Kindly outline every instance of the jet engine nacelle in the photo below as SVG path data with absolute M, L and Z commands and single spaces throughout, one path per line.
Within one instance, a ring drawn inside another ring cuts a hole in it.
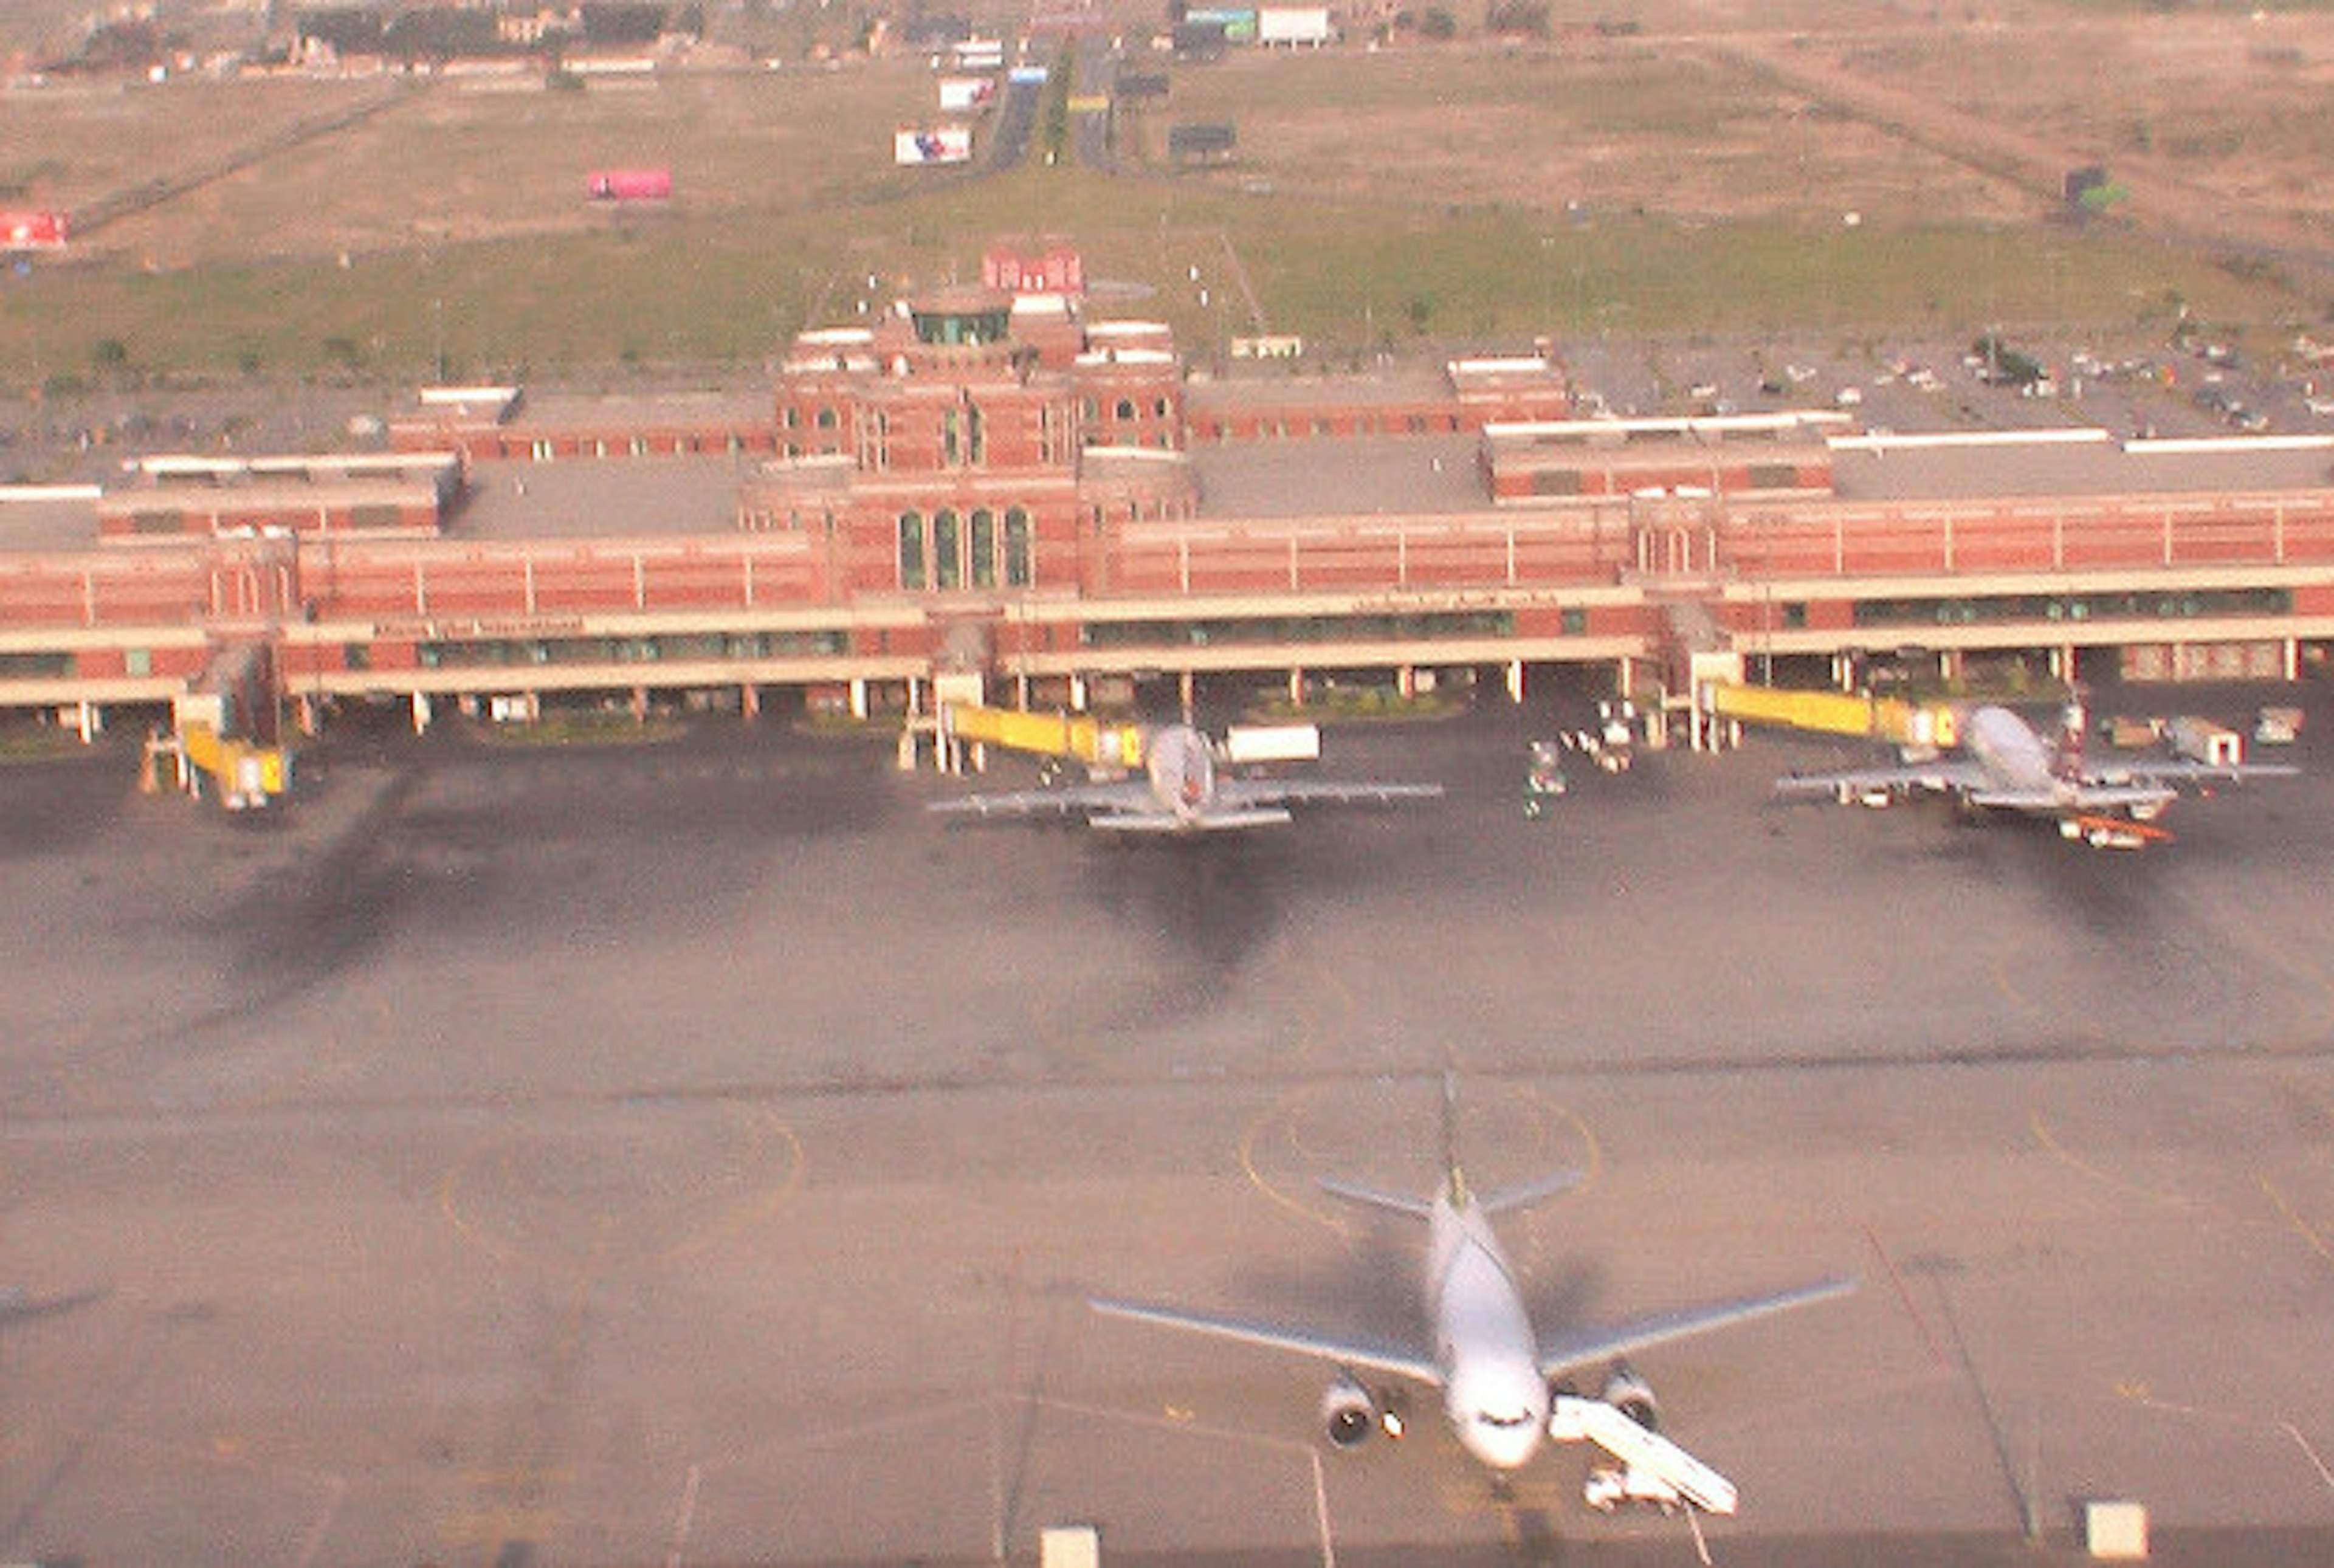
M 1649 1381 L 1625 1364 L 1616 1364 L 1607 1377 L 1600 1396 L 1602 1402 L 1612 1407 L 1648 1431 L 1657 1430 L 1659 1419 L 1658 1404 Z
M 1329 1441 L 1339 1449 L 1352 1449 L 1366 1440 L 1379 1422 L 1379 1411 L 1368 1390 L 1350 1377 L 1341 1377 L 1326 1390 L 1320 1404 L 1320 1419 Z

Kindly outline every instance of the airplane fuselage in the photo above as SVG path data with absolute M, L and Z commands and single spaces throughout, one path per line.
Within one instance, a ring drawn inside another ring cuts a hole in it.
M 2000 805 L 2059 818 L 2063 825 L 2085 814 L 2098 817 L 2113 814 L 2146 821 L 2160 813 L 2175 794 L 2169 785 L 2140 780 L 2109 783 L 2087 771 L 2081 756 L 2080 708 L 2070 709 L 2066 736 L 2055 748 L 2023 718 L 2006 709 L 1992 706 L 1976 708 L 1966 723 L 1964 746 L 1987 779 L 1983 788 L 1966 792 L 1979 804 Z
M 1181 825 L 1196 826 L 1218 798 L 1214 754 L 1204 736 L 1188 725 L 1172 725 L 1152 731 L 1146 741 L 1144 765 L 1149 790 L 1162 810 L 1172 813 Z
M 1998 791 L 2072 795 L 2069 784 L 2054 771 L 2052 751 L 2031 726 L 2011 711 L 1992 706 L 1976 708 L 1965 724 L 1963 744 Z
M 1552 1396 L 1538 1365 L 1538 1344 L 1517 1282 L 1484 1212 L 1454 1176 L 1433 1202 L 1424 1286 L 1447 1419 L 1462 1447 L 1489 1467 L 1516 1469 L 1530 1460 L 1547 1432 Z

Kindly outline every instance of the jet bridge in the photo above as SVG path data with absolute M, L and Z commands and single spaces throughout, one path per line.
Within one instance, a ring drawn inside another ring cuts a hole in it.
M 1956 714 L 1950 704 L 1916 703 L 1899 698 L 1852 693 L 1798 690 L 1710 681 L 1702 691 L 1703 712 L 1731 725 L 1760 724 L 1819 733 L 1875 738 L 1901 746 L 1949 750 L 1956 742 Z
M 263 646 L 247 640 L 217 649 L 202 672 L 173 701 L 173 724 L 169 736 L 149 736 L 142 775 L 148 788 L 154 788 L 158 760 L 166 755 L 175 764 L 178 785 L 199 797 L 207 781 L 222 804 L 231 811 L 262 807 L 285 794 L 292 785 L 292 755 L 285 747 L 268 743 L 275 732 L 275 673 L 274 662 Z
M 954 758 L 958 746 L 976 747 L 974 767 L 979 771 L 979 748 L 992 746 L 1038 755 L 1075 759 L 1093 768 L 1130 771 L 1143 764 L 1143 729 L 1136 724 L 1108 722 L 1090 715 L 1027 712 L 948 701 L 940 707 L 938 734 L 942 757 Z

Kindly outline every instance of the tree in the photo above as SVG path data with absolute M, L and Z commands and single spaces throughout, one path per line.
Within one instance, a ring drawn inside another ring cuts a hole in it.
M 1549 7 L 1543 0 L 1495 0 L 1487 15 L 1487 28 L 1495 34 L 1539 38 L 1548 37 L 1550 31 Z

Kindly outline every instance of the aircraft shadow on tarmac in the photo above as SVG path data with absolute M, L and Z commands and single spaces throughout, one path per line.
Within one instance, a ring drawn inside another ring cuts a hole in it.
M 1082 894 L 1096 913 L 1162 940 L 1176 954 L 1209 974 L 1235 975 L 1259 957 L 1279 930 L 1310 906 L 1335 907 L 1403 886 L 1414 857 L 1433 852 L 1420 822 L 1364 812 L 1306 819 L 1283 826 L 1191 837 L 1101 834 L 1079 829 Z
M 1186 840 L 1087 835 L 1079 842 L 1084 853 L 1083 891 L 1097 913 L 1163 940 L 1176 954 L 1210 973 L 1236 973 L 1262 950 L 1288 911 L 1304 864 L 1293 855 L 1284 829 L 1280 833 L 1232 833 Z
M 88 1288 L 55 1296 L 41 1297 L 32 1295 L 20 1289 L 0 1289 L 0 1329 L 21 1323 L 67 1315 L 107 1298 L 111 1294 L 110 1286 Z

